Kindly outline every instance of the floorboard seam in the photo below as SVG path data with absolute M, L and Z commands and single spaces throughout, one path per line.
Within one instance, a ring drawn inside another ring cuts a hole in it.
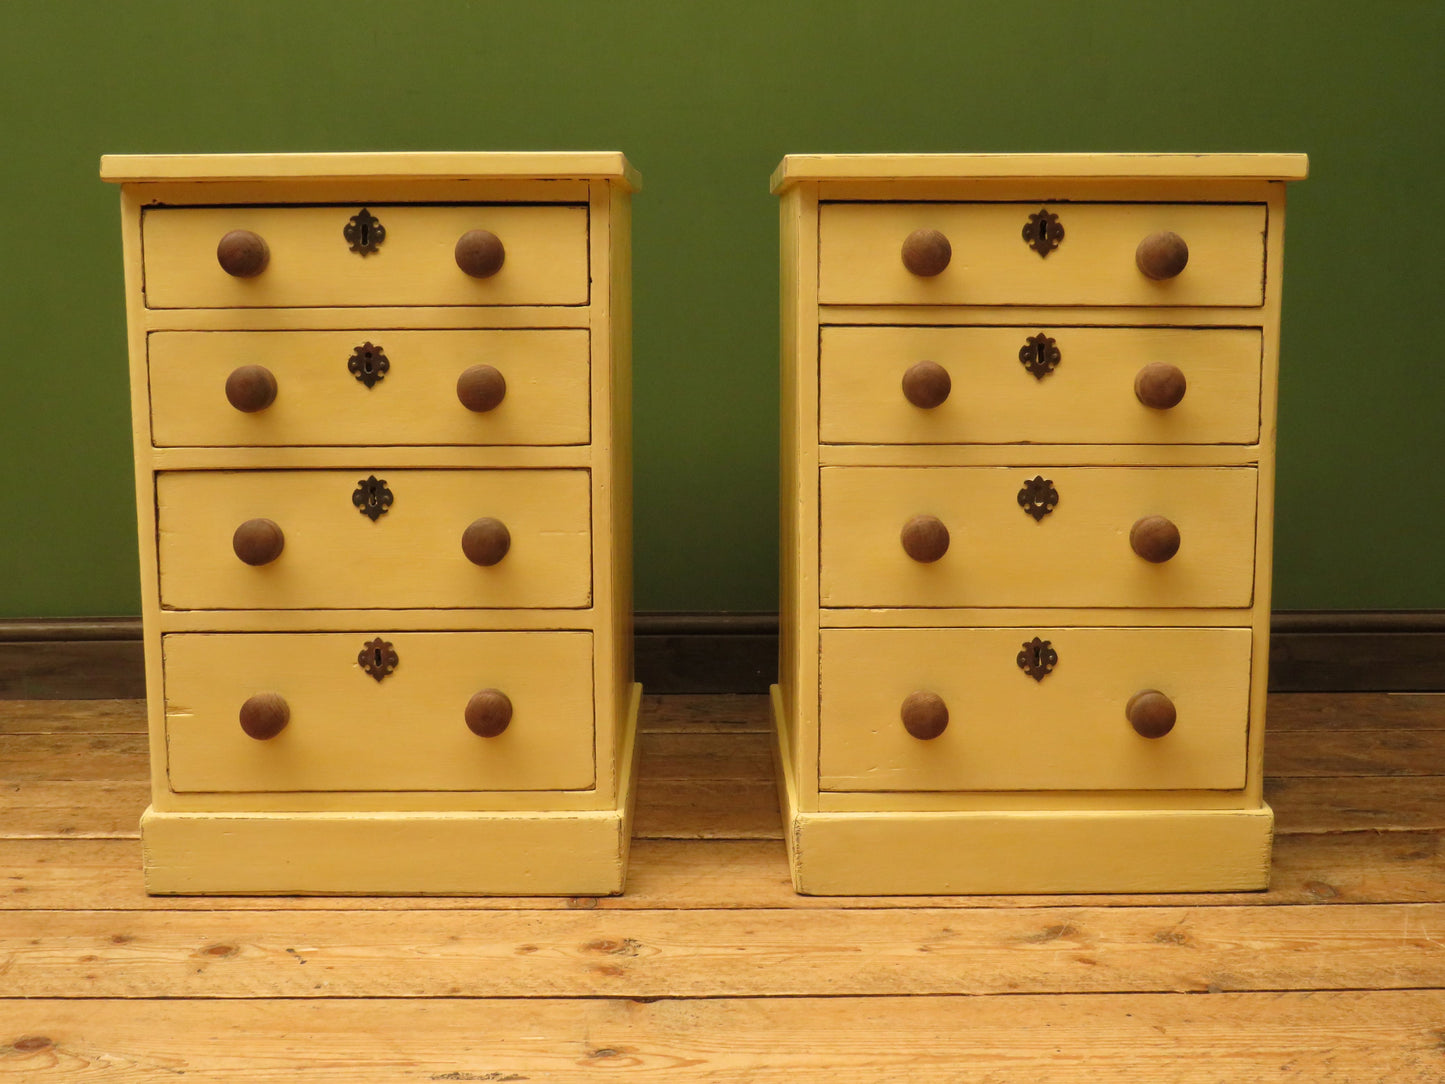
M 41 1001 L 86 1002 L 333 1002 L 420 1001 L 487 1002 L 591 1001 L 643 1003 L 671 1002 L 795 1000 L 972 999 L 1064 997 L 1071 998 L 1154 998 L 1276 996 L 1280 995 L 1445 993 L 1445 986 L 1413 986 L 1405 987 L 1270 987 L 1223 990 L 1106 990 L 1077 991 L 1061 990 L 1006 991 L 983 993 L 771 993 L 638 995 L 587 993 L 581 994 L 489 995 L 440 994 L 314 995 L 148 995 L 122 996 L 50 995 L 35 997 L 0 995 L 0 1004 Z

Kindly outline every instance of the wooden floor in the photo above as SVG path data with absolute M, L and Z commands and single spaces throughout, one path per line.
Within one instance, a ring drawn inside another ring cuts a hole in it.
M 140 701 L 0 701 L 0 1080 L 368 1082 L 601 1080 L 706 1081 L 1074 1082 L 1444 1081 L 1445 1061 L 1445 695 L 1291 695 L 1271 698 L 1267 795 L 1278 815 L 1273 886 L 1266 895 L 822 899 L 794 896 L 788 881 L 768 753 L 765 697 L 648 698 L 637 825 L 626 896 L 606 899 L 149 899 L 142 890 L 136 823 L 146 802 L 144 712 Z

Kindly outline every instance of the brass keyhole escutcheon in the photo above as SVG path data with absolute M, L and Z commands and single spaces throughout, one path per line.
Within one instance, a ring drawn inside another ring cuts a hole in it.
M 384 378 L 390 367 L 390 362 L 381 346 L 375 345 L 368 341 L 354 348 L 353 354 L 348 360 L 348 369 L 358 381 L 370 389 Z
M 1043 640 L 1036 636 L 1029 642 L 1025 642 L 1017 656 L 1016 663 L 1021 670 L 1036 681 L 1040 682 L 1053 671 L 1059 660 L 1058 652 L 1051 646 L 1051 641 Z
M 1040 475 L 1025 482 L 1017 495 L 1017 500 L 1020 507 L 1038 522 L 1053 511 L 1059 502 L 1059 495 L 1051 480 L 1045 479 Z
M 360 212 L 352 216 L 343 228 L 343 235 L 351 251 L 364 257 L 378 251 L 386 236 L 386 228 L 364 207 Z
M 364 644 L 358 655 L 358 663 L 362 670 L 379 683 L 393 672 L 399 664 L 399 657 L 392 643 L 378 637 Z
M 1057 345 L 1055 339 L 1041 332 L 1027 338 L 1025 344 L 1019 349 L 1019 359 L 1027 371 L 1039 380 L 1052 373 L 1061 361 L 1061 351 Z
M 1058 215 L 1041 208 L 1038 212 L 1031 214 L 1022 229 L 1022 236 L 1028 246 L 1042 258 L 1046 257 L 1060 245 L 1066 233 Z
M 361 513 L 367 516 L 374 522 L 389 510 L 394 501 L 394 495 L 383 480 L 373 475 L 359 481 L 356 489 L 352 495 L 352 501 Z

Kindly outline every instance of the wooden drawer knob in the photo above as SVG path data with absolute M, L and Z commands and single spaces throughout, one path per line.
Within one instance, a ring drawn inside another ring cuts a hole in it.
M 498 736 L 506 730 L 511 720 L 513 711 L 512 704 L 506 694 L 496 689 L 485 689 L 472 696 L 465 709 L 465 721 L 469 729 L 478 736 L 490 738 Z
M 506 382 L 502 374 L 492 365 L 480 364 L 466 369 L 458 378 L 456 391 L 459 400 L 468 410 L 480 413 L 489 412 L 501 404 L 506 394 Z
M 1168 696 L 1156 690 L 1143 690 L 1131 697 L 1126 705 L 1125 714 L 1134 730 L 1145 738 L 1156 739 L 1168 734 L 1176 723 L 1176 708 Z
M 1152 563 L 1164 563 L 1176 555 L 1180 547 L 1181 537 L 1177 526 L 1167 518 L 1155 515 L 1142 518 L 1135 522 L 1130 533 L 1130 546 L 1138 556 Z
M 236 368 L 226 379 L 225 394 L 230 404 L 239 411 L 253 413 L 264 410 L 274 402 L 278 388 L 275 376 L 269 369 L 259 365 L 247 365 Z
M 480 566 L 488 567 L 498 564 L 507 554 L 510 547 L 510 532 L 503 522 L 491 517 L 483 517 L 472 522 L 465 530 L 462 539 L 462 549 L 468 560 Z
M 947 528 L 938 517 L 931 515 L 918 515 L 909 520 L 904 526 L 900 535 L 903 548 L 910 558 L 922 563 L 931 563 L 940 559 L 948 550 L 950 538 Z
M 908 271 L 920 277 L 933 277 L 945 270 L 951 261 L 951 244 L 943 233 L 935 229 L 918 229 L 909 234 L 902 245 L 902 260 Z
M 505 251 L 502 241 L 492 232 L 482 229 L 474 229 L 462 234 L 455 245 L 455 259 L 459 268 L 472 277 L 487 278 L 496 274 L 503 266 L 505 259 Z
M 904 699 L 900 713 L 903 724 L 909 734 L 918 740 L 932 740 L 941 735 L 947 727 L 949 715 L 945 701 L 935 693 L 924 691 L 916 691 Z
M 246 564 L 253 566 L 262 566 L 274 561 L 282 553 L 284 546 L 284 535 L 279 525 L 270 519 L 259 518 L 245 521 L 233 533 L 233 548 L 237 557 Z
M 1163 280 L 1175 277 L 1185 269 L 1189 256 L 1187 244 L 1182 237 L 1171 231 L 1153 233 L 1142 240 L 1136 250 L 1136 265 L 1145 276 L 1154 280 Z
M 945 402 L 951 391 L 951 378 L 947 370 L 936 362 L 925 360 L 914 364 L 905 373 L 902 380 L 902 388 L 905 398 L 913 405 L 922 409 L 932 409 Z
M 1188 386 L 1184 373 L 1175 365 L 1159 362 L 1144 365 L 1135 376 L 1134 389 L 1137 398 L 1145 406 L 1158 410 L 1172 409 L 1183 399 Z
M 264 692 L 251 697 L 242 704 L 239 714 L 239 721 L 244 732 L 250 737 L 257 740 L 269 740 L 279 734 L 289 723 L 289 707 L 285 699 L 276 693 Z
M 269 261 L 269 247 L 261 236 L 249 230 L 233 230 L 222 237 L 217 248 L 217 259 L 223 270 L 233 277 L 242 278 L 256 277 L 265 270 Z

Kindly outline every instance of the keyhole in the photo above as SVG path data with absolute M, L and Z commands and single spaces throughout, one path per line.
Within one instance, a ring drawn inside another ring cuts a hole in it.
M 374 665 L 379 669 L 383 663 L 382 653 L 379 648 L 374 650 Z
M 360 245 L 363 249 L 370 246 L 370 231 L 369 224 L 362 222 L 360 225 Z
M 369 351 L 364 354 L 363 370 L 367 375 L 371 375 L 374 371 L 373 358 L 373 354 Z M 363 228 L 363 244 L 364 242 L 365 231 Z
M 370 507 L 375 507 L 378 503 L 378 493 L 373 489 L 368 491 L 367 501 Z

